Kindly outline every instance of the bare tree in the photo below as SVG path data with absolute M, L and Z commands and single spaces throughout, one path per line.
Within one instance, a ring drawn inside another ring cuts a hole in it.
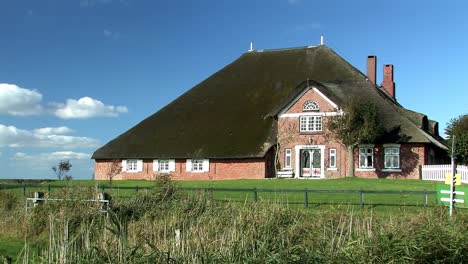
M 112 181 L 115 176 L 119 174 L 119 173 L 122 169 L 122 166 L 120 162 L 116 160 L 113 160 L 108 166 L 107 174 L 107 178 L 109 181 L 109 185 L 112 185 Z
M 293 142 L 298 131 L 297 123 L 296 122 L 292 123 L 284 120 L 280 121 L 282 122 L 278 121 L 278 125 L 277 142 L 275 154 L 275 175 L 277 176 L 278 171 L 280 164 L 280 152 L 284 146 L 285 146 L 289 143 Z
M 72 165 L 69 160 L 63 160 L 61 161 L 60 161 L 58 166 L 53 166 L 52 169 L 56 175 L 59 181 L 60 180 L 64 179 L 68 180 L 72 180 L 72 176 L 68 174 L 72 166 Z

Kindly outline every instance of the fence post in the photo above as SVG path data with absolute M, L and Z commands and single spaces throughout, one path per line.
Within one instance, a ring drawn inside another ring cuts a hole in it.
M 364 208 L 364 194 L 363 190 L 360 190 L 360 207 L 361 209 Z
M 50 192 L 51 188 L 50 184 L 48 184 L 48 193 L 50 196 Z
M 23 196 L 26 197 L 26 185 L 27 184 L 23 183 Z
M 139 186 L 137 184 L 136 188 L 136 192 L 140 191 L 139 190 Z
M 304 207 L 307 208 L 308 208 L 308 194 L 307 187 L 304 191 Z
M 427 207 L 428 198 L 427 195 L 427 191 L 425 188 L 424 193 L 424 207 Z
M 253 196 L 254 202 L 257 202 L 258 199 L 257 190 L 255 187 L 253 190 Z

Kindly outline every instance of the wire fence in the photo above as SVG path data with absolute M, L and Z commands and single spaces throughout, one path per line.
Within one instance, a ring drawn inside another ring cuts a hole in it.
M 251 188 L 200 188 L 178 187 L 177 190 L 183 192 L 202 192 L 211 196 L 214 200 L 239 202 L 267 200 L 290 205 L 302 206 L 307 208 L 313 205 L 336 204 L 347 204 L 356 205 L 362 208 L 366 206 L 412 206 L 425 207 L 434 205 L 436 202 L 436 191 L 377 190 L 343 190 L 321 189 L 273 189 Z M 45 192 L 49 197 L 58 189 L 68 188 L 68 186 L 42 185 L 0 185 L 0 190 L 9 190 L 25 197 L 31 196 L 35 192 Z M 109 193 L 113 198 L 120 199 L 129 199 L 139 192 L 152 189 L 155 187 L 141 186 L 106 186 L 102 185 L 97 187 L 99 191 Z

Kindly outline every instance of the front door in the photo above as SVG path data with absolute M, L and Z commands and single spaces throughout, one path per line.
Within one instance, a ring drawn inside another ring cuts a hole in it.
M 322 167 L 321 156 L 322 154 L 320 149 L 301 149 L 300 152 L 300 177 L 321 177 L 322 173 Z

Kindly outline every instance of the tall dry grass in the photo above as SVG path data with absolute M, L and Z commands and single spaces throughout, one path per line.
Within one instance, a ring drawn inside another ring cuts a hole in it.
M 157 188 L 141 192 L 129 201 L 115 202 L 107 217 L 99 213 L 99 209 L 88 204 L 63 203 L 36 208 L 25 221 L 25 228 L 29 233 L 27 240 L 44 240 L 43 247 L 34 254 L 28 253 L 27 243 L 24 251 L 20 258 L 24 261 L 39 263 L 434 263 L 463 263 L 468 257 L 468 218 L 465 213 L 458 215 L 450 222 L 445 208 L 433 208 L 418 214 L 397 214 L 390 216 L 375 215 L 372 211 L 356 211 L 345 206 L 322 211 L 293 209 L 271 202 L 244 203 L 224 202 L 214 202 L 208 194 L 200 193 L 185 195 L 176 192 L 170 180 L 164 178 L 157 181 Z M 33 224 L 31 215 L 42 220 Z M 91 195 L 87 191 L 79 190 L 82 194 Z M 176 232 L 180 232 L 181 236 L 176 236 Z

